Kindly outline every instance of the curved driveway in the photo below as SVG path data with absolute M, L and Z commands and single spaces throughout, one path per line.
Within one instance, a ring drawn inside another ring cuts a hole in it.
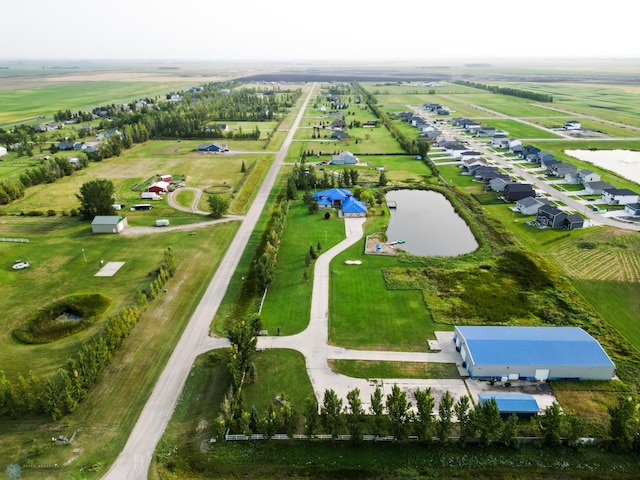
M 109 480 L 138 480 L 146 478 L 154 450 L 163 433 L 172 414 L 192 365 L 196 357 L 202 350 L 203 343 L 207 343 L 207 348 L 221 348 L 230 344 L 226 339 L 210 339 L 208 335 L 210 324 L 222 300 L 228 285 L 276 180 L 290 145 L 315 88 L 314 83 L 295 121 L 265 178 L 247 214 L 193 315 L 189 321 L 165 368 L 159 378 L 132 431 L 124 448 L 104 477 Z

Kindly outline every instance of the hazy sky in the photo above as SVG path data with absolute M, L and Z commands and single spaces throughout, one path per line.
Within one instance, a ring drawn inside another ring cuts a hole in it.
M 116 59 L 253 60 L 418 60 L 457 58 L 568 57 L 640 57 L 636 5 L 633 0 L 619 0 L 570 2 L 565 0 L 367 0 L 182 0 L 178 1 L 160 0 L 21 0 L 3 2 L 0 29 L 0 58 Z

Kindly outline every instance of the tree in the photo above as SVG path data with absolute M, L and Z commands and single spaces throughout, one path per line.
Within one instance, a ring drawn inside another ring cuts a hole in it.
M 423 141 L 419 141 L 417 145 L 418 154 L 421 156 L 423 160 L 426 160 L 430 147 L 429 143 Z
M 360 390 L 356 388 L 347 393 L 348 410 L 346 420 L 347 418 L 347 424 L 352 442 L 359 443 L 362 441 L 362 426 L 364 418 L 364 411 L 360 397 Z
M 406 392 L 402 391 L 395 383 L 391 392 L 387 397 L 386 404 L 388 415 L 388 421 L 390 430 L 392 431 L 396 441 L 400 441 L 405 438 L 409 419 L 409 410 L 411 406 L 406 397 Z
M 433 410 L 435 405 L 435 401 L 431 393 L 431 388 L 429 388 L 422 390 L 418 388 L 414 393 L 416 401 L 417 416 L 416 421 L 416 433 L 421 441 L 428 441 L 431 439 L 432 435 L 434 420 Z
M 324 393 L 323 402 L 320 413 L 321 421 L 325 430 L 335 438 L 337 436 L 342 423 L 342 414 L 341 416 L 343 402 L 337 395 L 333 389 L 326 389 Z
M 502 421 L 496 400 L 492 396 L 491 400 L 479 402 L 474 410 L 473 418 L 475 423 L 476 428 L 484 445 L 488 446 L 495 442 L 497 439 L 501 437 L 502 425 Z
M 540 424 L 542 431 L 545 444 L 552 447 L 556 447 L 562 445 L 561 435 L 564 421 L 563 420 L 564 415 L 560 406 L 557 402 L 555 402 L 546 408 L 543 415 L 540 418 Z
M 242 162 L 241 169 L 241 173 L 245 173 L 246 171 L 246 167 L 244 159 Z
M 383 432 L 384 418 L 384 409 L 382 397 L 382 391 L 378 385 L 370 397 L 370 409 L 373 416 L 373 434 L 377 436 L 381 436 Z
M 436 427 L 437 435 L 441 444 L 449 443 L 453 421 L 453 409 L 454 401 L 448 389 L 442 397 L 438 407 L 439 417 Z
M 314 436 L 318 426 L 319 419 L 318 408 L 318 404 L 315 396 L 311 395 L 307 399 L 305 403 L 305 409 L 304 414 L 305 418 L 304 433 L 308 436 L 309 440 Z
M 295 200 L 297 197 L 297 187 L 295 181 L 295 179 L 291 176 L 289 176 L 287 180 L 287 189 L 286 191 L 287 199 L 291 200 Z
M 469 412 L 470 406 L 470 400 L 468 396 L 464 395 L 459 398 L 454 407 L 454 409 L 458 422 L 459 442 L 466 442 L 467 438 L 472 434 L 471 424 L 471 420 Z
M 208 198 L 208 202 L 210 210 L 210 215 L 214 218 L 221 218 L 227 213 L 228 207 L 228 202 L 224 199 L 218 195 L 214 194 L 210 194 Z
M 379 177 L 379 185 L 380 187 L 384 187 L 388 184 L 388 180 L 385 171 L 381 171 Z
M 633 396 L 621 396 L 618 401 L 617 405 L 608 408 L 610 419 L 609 434 L 612 438 L 616 447 L 620 449 L 626 449 L 630 448 L 636 435 L 638 434 L 638 427 L 637 416 L 637 402 Z
M 505 446 L 512 448 L 518 448 L 520 444 L 518 440 L 518 425 L 519 423 L 518 418 L 515 414 L 511 414 L 504 423 L 502 431 L 501 439 Z
M 113 204 L 115 203 L 114 194 L 115 189 L 112 181 L 107 179 L 97 179 L 86 182 L 80 187 L 80 194 L 75 195 L 81 203 L 80 214 L 86 219 L 92 219 L 98 215 L 115 215 L 115 211 Z

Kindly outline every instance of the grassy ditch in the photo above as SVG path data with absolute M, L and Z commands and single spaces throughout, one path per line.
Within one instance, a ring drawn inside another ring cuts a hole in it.
M 69 296 L 56 301 L 42 308 L 29 317 L 22 326 L 13 332 L 16 339 L 27 344 L 37 344 L 48 343 L 66 337 L 86 328 L 93 323 L 109 308 L 111 301 L 108 297 L 98 293 L 92 294 L 78 294 Z

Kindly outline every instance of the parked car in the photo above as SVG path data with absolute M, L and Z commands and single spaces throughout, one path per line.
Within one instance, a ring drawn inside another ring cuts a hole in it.
M 25 269 L 30 267 L 30 263 L 19 260 L 16 260 L 13 266 L 11 267 L 15 270 Z

